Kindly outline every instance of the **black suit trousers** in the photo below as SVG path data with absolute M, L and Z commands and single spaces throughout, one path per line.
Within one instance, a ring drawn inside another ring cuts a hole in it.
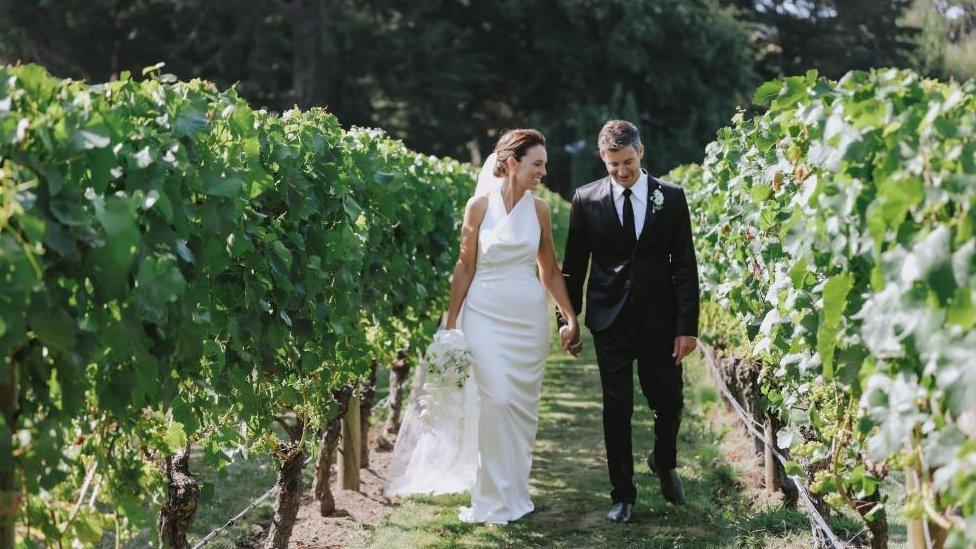
M 612 488 L 611 495 L 613 502 L 636 502 L 636 488 L 633 482 L 632 416 L 633 412 L 633 364 L 636 359 L 638 378 L 642 391 L 655 416 L 654 439 L 654 462 L 659 471 L 666 471 L 676 467 L 676 445 L 683 404 L 682 367 L 674 364 L 673 352 L 674 336 L 649 335 L 642 326 L 634 307 L 628 303 L 607 329 L 593 333 L 603 392 L 603 423 L 608 466 Z

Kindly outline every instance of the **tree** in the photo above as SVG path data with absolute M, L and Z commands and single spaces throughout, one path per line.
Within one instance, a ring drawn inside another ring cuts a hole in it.
M 550 173 L 547 185 L 564 193 L 604 173 L 596 154 L 596 135 L 605 119 L 619 117 L 635 120 L 643 131 L 648 150 L 648 166 L 655 174 L 681 163 L 699 159 L 704 146 L 753 90 L 755 54 L 750 41 L 750 29 L 715 1 L 603 2 L 554 0 L 490 3 L 449 0 L 427 3 L 391 0 L 376 4 L 388 61 L 384 69 L 375 73 L 380 90 L 389 96 L 387 109 L 379 108 L 372 123 L 388 127 L 418 147 L 428 146 L 435 152 L 458 155 L 463 144 L 475 138 L 481 151 L 488 151 L 499 131 L 509 127 L 536 126 L 545 132 L 549 141 Z
M 649 151 L 648 165 L 655 174 L 700 157 L 702 148 L 756 86 L 753 26 L 740 21 L 717 0 L 664 0 L 653 2 L 570 0 L 506 0 L 501 2 L 380 0 L 244 0 L 232 4 L 199 0 L 63 0 L 57 3 L 0 0 L 0 12 L 10 20 L 0 30 L 0 61 L 37 61 L 59 75 L 104 81 L 126 69 L 138 75 L 141 68 L 165 61 L 167 71 L 181 78 L 201 76 L 225 87 L 236 84 L 242 96 L 268 109 L 281 110 L 294 106 L 326 105 L 346 125 L 380 126 L 420 151 L 479 160 L 506 127 L 534 125 L 548 134 L 552 169 L 547 183 L 564 192 L 601 174 L 594 141 L 599 128 L 608 117 L 632 118 L 643 130 Z
M 917 58 L 920 69 L 930 75 L 942 78 L 952 77 L 962 80 L 970 79 L 976 77 L 976 0 L 917 0 L 905 18 L 909 23 L 921 28 Z
M 765 78 L 802 74 L 811 69 L 817 69 L 819 73 L 830 78 L 838 78 L 850 70 L 887 66 L 904 67 L 912 65 L 918 29 L 902 21 L 913 0 L 725 0 L 738 8 L 743 17 L 760 25 L 761 35 L 766 42 L 769 55 L 764 58 L 760 71 Z

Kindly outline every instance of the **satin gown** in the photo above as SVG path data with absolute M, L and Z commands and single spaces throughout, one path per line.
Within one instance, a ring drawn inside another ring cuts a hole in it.
M 462 521 L 501 524 L 517 519 L 534 509 L 529 493 L 529 477 L 538 422 L 538 406 L 545 363 L 550 343 L 549 300 L 535 269 L 541 233 L 533 196 L 527 191 L 507 214 L 500 190 L 490 191 L 487 210 L 479 231 L 477 267 L 465 300 L 460 325 L 469 343 L 474 361 L 474 376 L 479 396 L 478 435 L 478 464 L 471 496 L 471 506 L 462 508 L 459 516 Z

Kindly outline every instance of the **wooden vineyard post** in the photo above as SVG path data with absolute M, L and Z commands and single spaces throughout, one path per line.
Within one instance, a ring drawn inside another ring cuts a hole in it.
M 777 460 L 774 454 L 774 449 L 772 445 L 776 442 L 776 434 L 770 418 L 767 413 L 764 423 L 764 433 L 765 437 L 768 442 L 764 445 L 764 470 L 765 488 L 768 493 L 776 493 L 780 488 L 779 481 Z
M 910 549 L 926 549 L 923 519 L 918 518 L 907 521 L 906 527 L 907 529 L 907 544 Z M 913 467 L 906 471 L 906 493 L 913 493 L 917 492 L 919 488 L 919 484 L 918 474 Z
M 360 452 L 361 444 L 360 439 L 361 435 L 360 430 L 361 423 L 360 408 L 360 395 L 353 395 L 349 401 L 348 407 L 342 421 L 342 440 L 339 464 L 339 468 L 341 472 L 341 487 L 346 490 L 353 490 L 358 491 L 360 487 Z
M 362 391 L 362 400 L 360 406 L 360 415 L 361 419 L 360 432 L 360 467 L 369 469 L 369 433 L 373 403 L 376 390 L 376 378 L 378 361 L 374 359 L 371 362 L 370 372 L 365 385 Z

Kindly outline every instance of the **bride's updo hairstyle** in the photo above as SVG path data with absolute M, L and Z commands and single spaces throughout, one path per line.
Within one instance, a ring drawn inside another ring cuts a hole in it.
M 516 161 L 520 161 L 524 156 L 528 150 L 537 145 L 545 145 L 546 141 L 544 136 L 540 131 L 533 129 L 514 129 L 506 132 L 502 135 L 497 144 L 494 151 L 497 159 L 493 174 L 496 177 L 506 177 L 508 170 L 506 162 L 509 157 L 514 157 Z

